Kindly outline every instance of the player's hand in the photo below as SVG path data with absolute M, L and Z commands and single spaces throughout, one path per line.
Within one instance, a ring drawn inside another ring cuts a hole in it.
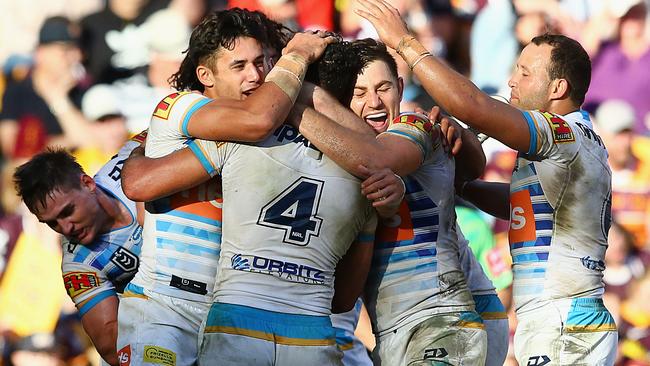
M 356 14 L 370 21 L 376 30 L 379 36 L 381 41 L 391 48 L 396 49 L 401 39 L 410 34 L 407 27 L 398 10 L 385 0 L 357 0 L 358 9 L 353 10 Z
M 366 178 L 361 185 L 361 192 L 371 201 L 373 206 L 377 211 L 380 216 L 385 218 L 392 217 L 398 210 L 405 193 L 405 185 L 401 178 L 393 173 L 390 169 L 386 168 L 375 170 L 371 170 L 364 166 L 360 166 L 360 170 L 365 172 Z
M 283 50 L 281 54 L 295 53 L 303 57 L 308 64 L 312 63 L 320 57 L 328 45 L 339 41 L 340 39 L 331 32 L 321 31 L 310 31 L 308 32 L 302 32 L 296 33 Z

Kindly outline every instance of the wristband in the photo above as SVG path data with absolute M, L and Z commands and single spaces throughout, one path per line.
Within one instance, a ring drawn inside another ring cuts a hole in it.
M 294 53 L 289 53 L 281 57 L 266 77 L 265 81 L 275 83 L 291 100 L 294 104 L 300 92 L 300 91 L 307 68 L 307 63 L 302 57 Z
M 412 69 L 423 59 L 427 57 L 432 55 L 416 38 L 411 35 L 407 35 L 401 39 L 396 51 L 406 62 L 410 69 Z

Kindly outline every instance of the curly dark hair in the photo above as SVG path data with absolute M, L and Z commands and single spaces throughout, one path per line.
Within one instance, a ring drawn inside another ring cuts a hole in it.
M 320 86 L 334 96 L 343 105 L 348 106 L 351 101 L 358 74 L 360 73 L 363 66 L 359 57 L 352 48 L 352 43 L 348 42 L 339 42 L 328 45 L 323 54 L 318 60 L 310 65 L 305 76 L 305 80 Z
M 27 162 L 17 168 L 14 173 L 13 178 L 16 190 L 18 194 L 32 213 L 35 213 L 37 203 L 44 207 L 48 196 L 56 191 L 67 191 L 73 189 L 81 189 L 81 182 L 80 177 L 85 174 L 84 170 L 72 155 L 68 151 L 63 148 L 49 148 L 35 156 Z
M 191 35 L 188 49 L 178 71 L 170 77 L 169 82 L 176 90 L 193 90 L 204 91 L 204 86 L 198 79 L 196 75 L 196 68 L 200 65 L 212 66 L 216 52 L 221 48 L 232 50 L 235 46 L 236 40 L 241 37 L 249 37 L 255 39 L 263 45 L 275 49 L 279 55 L 286 42 L 290 31 L 285 27 L 271 20 L 262 13 L 238 8 L 234 8 L 226 10 L 217 11 L 210 14 L 198 25 L 194 28 Z

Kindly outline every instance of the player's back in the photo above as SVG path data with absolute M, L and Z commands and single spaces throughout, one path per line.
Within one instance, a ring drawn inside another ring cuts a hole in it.
M 514 288 L 514 301 L 517 309 L 533 309 L 544 304 L 544 300 L 583 297 L 600 297 L 603 291 L 602 274 L 610 220 L 611 192 L 611 173 L 607 161 L 607 152 L 601 138 L 590 128 L 591 124 L 586 113 L 576 112 L 563 116 L 534 111 L 524 112 L 531 128 L 531 150 L 526 154 L 519 154 L 511 185 L 511 214 L 509 238 L 513 260 Z
M 121 168 L 124 162 L 134 148 L 140 145 L 140 140 L 135 139 L 127 142 L 117 155 L 104 165 L 94 177 L 96 183 L 99 189 L 113 198 L 118 200 L 130 212 L 131 219 L 129 224 L 100 235 L 90 244 L 84 245 L 70 241 L 64 237 L 62 268 L 65 288 L 77 306 L 81 315 L 85 314 L 93 306 L 105 298 L 121 291 L 126 284 L 133 278 L 138 268 L 142 237 L 142 229 L 136 220 L 137 216 L 136 204 L 125 196 L 121 187 Z
M 169 296 L 208 303 L 212 300 L 214 281 L 217 270 L 221 236 L 221 200 L 218 180 L 214 179 L 196 187 L 147 203 L 146 207 L 140 270 L 129 287 L 129 291 L 138 293 L 144 289 Z M 212 100 L 198 93 L 181 92 L 169 95 L 160 102 L 153 114 L 148 134 L 145 155 L 151 157 L 160 157 L 187 146 L 186 142 L 191 138 L 186 130 L 187 124 L 193 113 Z
M 220 263 L 215 300 L 219 302 L 249 306 L 266 310 L 305 315 L 329 315 L 330 311 L 335 267 L 350 245 L 370 222 L 374 225 L 374 211 L 360 191 L 360 182 L 313 147 L 292 126 L 282 125 L 266 141 L 256 144 L 216 143 L 196 140 L 192 147 L 197 156 L 202 156 L 207 170 L 212 174 L 221 173 L 225 211 Z M 364 230 L 371 238 L 375 227 Z

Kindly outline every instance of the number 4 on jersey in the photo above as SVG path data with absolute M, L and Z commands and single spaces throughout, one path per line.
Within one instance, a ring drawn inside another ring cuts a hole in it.
M 285 190 L 277 197 L 270 202 L 262 209 L 257 223 L 260 225 L 285 231 L 283 242 L 296 245 L 303 246 L 308 244 L 312 236 L 318 236 L 322 222 L 322 218 L 317 217 L 318 209 L 324 182 L 309 178 L 301 177 Z

